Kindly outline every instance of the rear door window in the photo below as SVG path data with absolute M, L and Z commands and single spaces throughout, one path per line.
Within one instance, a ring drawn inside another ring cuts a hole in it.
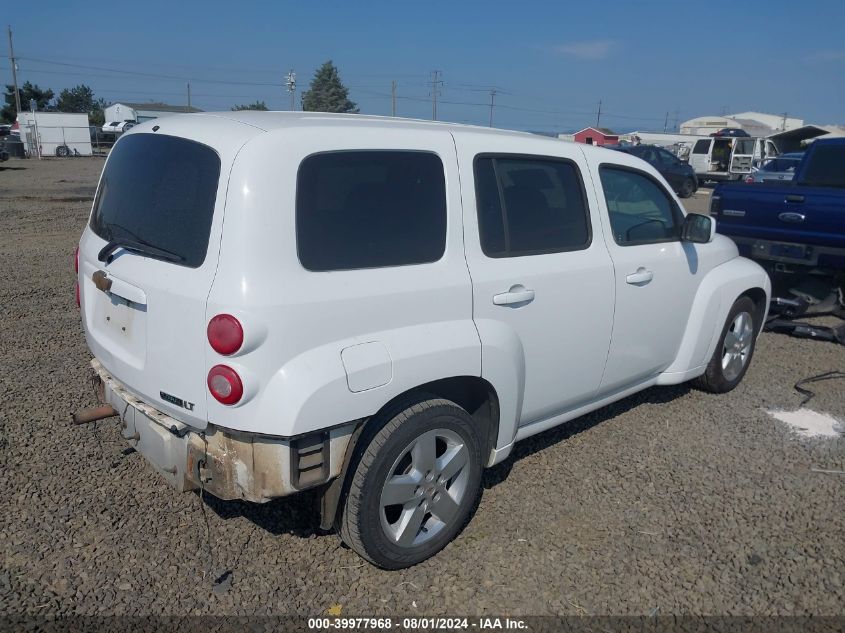
M 696 143 L 693 149 L 693 154 L 708 154 L 710 146 L 710 141 L 706 139 L 699 139 Z
M 592 242 L 585 194 L 579 171 L 575 164 L 565 159 L 505 155 L 487 156 L 481 155 L 475 159 L 475 180 L 481 247 L 486 256 L 496 258 L 559 252 L 586 249 Z
M 438 261 L 445 253 L 447 214 L 444 168 L 441 160 L 436 154 L 420 151 L 395 151 L 368 150 L 321 153 L 307 157 L 300 165 L 297 182 L 296 213 L 297 250 L 301 264 L 309 271 L 331 271 L 412 265 Z
M 135 246 L 134 250 L 146 256 L 194 268 L 201 266 L 207 252 L 221 165 L 218 154 L 208 146 L 179 137 L 151 134 L 132 134 L 125 137 L 116 144 L 109 157 L 98 190 L 89 227 L 101 238 L 108 241 L 131 241 Z M 163 257 L 161 250 L 172 255 Z

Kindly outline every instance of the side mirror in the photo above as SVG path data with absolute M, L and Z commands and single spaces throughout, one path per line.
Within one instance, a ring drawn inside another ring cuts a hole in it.
M 714 219 L 709 216 L 694 213 L 690 213 L 685 218 L 681 231 L 681 240 L 694 243 L 707 243 L 712 241 L 715 235 L 716 224 Z

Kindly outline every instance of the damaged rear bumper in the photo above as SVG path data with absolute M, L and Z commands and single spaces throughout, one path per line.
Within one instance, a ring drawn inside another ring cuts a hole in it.
M 355 426 L 353 423 L 293 438 L 278 437 L 239 432 L 210 425 L 203 431 L 199 431 L 139 400 L 108 372 L 96 358 L 91 363 L 94 372 L 94 380 L 101 402 L 112 406 L 121 418 L 121 433 L 133 448 L 179 492 L 200 488 L 223 500 L 238 499 L 261 503 L 325 483 L 340 473 L 346 449 Z

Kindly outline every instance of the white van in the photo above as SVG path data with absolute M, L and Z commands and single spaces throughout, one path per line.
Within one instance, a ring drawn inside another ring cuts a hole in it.
M 118 415 L 123 436 L 176 490 L 202 489 L 221 498 L 260 502 L 316 487 L 322 500 L 322 527 L 337 526 L 347 544 L 369 561 L 390 570 L 415 564 L 441 550 L 468 522 L 480 491 L 481 470 L 507 458 L 516 442 L 645 388 L 694 380 L 703 388 L 720 393 L 736 387 L 749 365 L 771 293 L 768 276 L 715 230 L 710 217 L 686 213 L 665 180 L 648 163 L 623 153 L 528 134 L 370 116 L 243 112 L 185 114 L 140 124 L 124 134 L 109 155 L 78 251 L 78 288 L 84 329 L 103 405 L 76 413 L 77 423 Z
M 706 138 L 696 141 L 689 158 L 689 163 L 695 171 L 700 181 L 713 180 L 737 180 L 751 173 L 753 167 L 759 166 L 763 160 L 780 155 L 772 140 L 762 138 L 742 137 L 723 137 Z

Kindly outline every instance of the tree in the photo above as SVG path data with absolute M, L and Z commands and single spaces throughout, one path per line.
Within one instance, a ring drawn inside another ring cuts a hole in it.
M 348 99 L 348 90 L 342 83 L 337 69 L 330 59 L 322 65 L 316 72 L 310 86 L 309 90 L 302 94 L 302 110 L 309 111 L 344 113 L 355 113 L 359 111 L 356 103 Z
M 91 88 L 84 84 L 81 84 L 70 89 L 63 89 L 60 93 L 56 105 L 57 109 L 62 112 L 85 113 L 89 116 L 91 123 L 95 125 L 102 125 L 104 122 L 104 115 L 105 101 L 102 99 L 95 99 L 94 94 Z
M 20 97 L 21 108 L 28 111 L 29 109 L 30 100 L 34 99 L 39 111 L 51 109 L 50 104 L 54 96 L 54 92 L 50 89 L 41 89 L 39 86 L 27 81 L 18 90 Z M 0 113 L 0 117 L 4 122 L 9 123 L 14 122 L 16 117 L 14 87 L 11 85 L 6 85 L 5 100 L 5 104 Z
M 254 103 L 245 105 L 238 105 L 232 106 L 231 110 L 234 111 L 255 110 L 256 111 L 268 111 L 268 108 L 265 102 L 263 101 L 255 101 Z
M 89 113 L 95 108 L 95 101 L 93 92 L 91 88 L 84 84 L 81 84 L 70 89 L 63 89 L 60 93 L 56 105 L 58 110 L 62 112 L 83 113 Z

